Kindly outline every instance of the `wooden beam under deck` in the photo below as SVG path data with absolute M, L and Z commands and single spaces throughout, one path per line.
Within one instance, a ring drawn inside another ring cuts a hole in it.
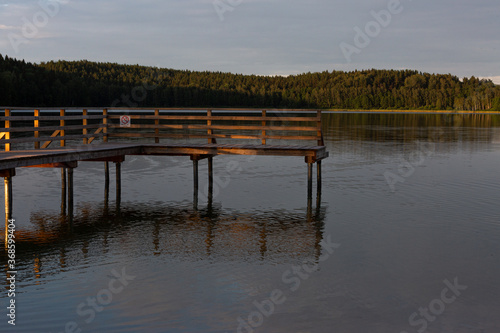
M 72 167 L 63 165 L 66 163 L 74 163 L 78 161 L 100 161 L 123 162 L 125 155 L 166 155 L 189 156 L 193 159 L 199 160 L 219 155 L 251 155 L 274 156 L 304 156 L 306 163 L 314 163 L 329 156 L 325 146 L 283 146 L 261 145 L 238 145 L 216 144 L 117 144 L 104 143 L 97 145 L 87 146 L 83 149 L 73 148 L 62 148 L 39 150 L 28 150 L 4 152 L 0 154 L 0 170 L 13 169 L 19 167 Z
M 77 168 L 78 164 L 78 162 L 76 161 L 72 161 L 70 162 L 50 163 L 39 165 L 32 165 L 26 166 L 24 167 L 31 168 L 73 168 Z

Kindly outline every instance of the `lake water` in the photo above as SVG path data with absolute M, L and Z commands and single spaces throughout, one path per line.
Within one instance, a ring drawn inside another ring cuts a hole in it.
M 303 158 L 224 156 L 214 158 L 215 183 L 212 203 L 207 200 L 207 161 L 200 161 L 200 192 L 198 202 L 193 202 L 192 169 L 189 158 L 128 156 L 122 167 L 122 197 L 118 208 L 112 180 L 108 203 L 105 199 L 103 163 L 80 163 L 75 172 L 75 210 L 72 225 L 61 211 L 60 171 L 51 169 L 18 169 L 14 182 L 14 216 L 18 233 L 16 295 L 16 327 L 7 324 L 6 249 L 0 250 L 3 269 L 0 332 L 294 332 L 299 333 L 334 332 L 408 332 L 500 332 L 500 115 L 461 115 L 334 113 L 324 115 L 324 134 L 330 157 L 323 162 L 322 196 L 307 199 L 307 169 Z

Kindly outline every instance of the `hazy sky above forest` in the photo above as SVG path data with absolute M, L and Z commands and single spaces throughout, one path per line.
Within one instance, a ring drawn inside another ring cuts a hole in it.
M 0 0 L 0 54 L 35 62 L 63 59 L 126 63 L 179 69 L 219 71 L 248 74 L 283 75 L 320 71 L 366 69 L 413 69 L 433 73 L 449 73 L 460 76 L 496 77 L 495 82 L 500 83 L 500 19 L 500 0 L 302 0 L 135 0 Z

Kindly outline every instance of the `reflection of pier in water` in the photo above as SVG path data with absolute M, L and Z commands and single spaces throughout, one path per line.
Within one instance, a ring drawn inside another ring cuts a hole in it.
M 171 204 L 162 202 L 148 203 L 132 203 L 120 204 L 119 200 L 109 204 L 109 187 L 106 187 L 104 202 L 99 205 L 92 203 L 86 203 L 79 205 L 75 215 L 68 209 L 63 192 L 60 213 L 36 212 L 31 214 L 32 230 L 16 230 L 17 261 L 24 266 L 18 268 L 19 274 L 24 275 L 23 280 L 37 279 L 43 274 L 52 274 L 68 270 L 68 267 L 79 266 L 90 261 L 96 261 L 96 257 L 117 249 L 117 253 L 135 255 L 127 252 L 128 244 L 134 244 L 129 248 L 140 249 L 138 256 L 151 255 L 183 260 L 244 261 L 293 262 L 308 260 L 317 261 L 321 253 L 321 243 L 323 236 L 325 209 L 320 206 L 322 189 L 318 188 L 316 206 L 312 207 L 312 197 L 308 198 L 306 211 L 291 210 L 261 211 L 251 214 L 227 210 L 209 200 L 206 204 Z M 2 249 L 0 257 L 6 257 L 6 251 Z

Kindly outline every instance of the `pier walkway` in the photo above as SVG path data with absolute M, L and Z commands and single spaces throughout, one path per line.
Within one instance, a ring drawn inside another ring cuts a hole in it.
M 27 167 L 62 168 L 63 187 L 68 189 L 68 209 L 73 209 L 73 171 L 80 162 L 103 162 L 107 181 L 109 181 L 109 161 L 116 164 L 117 201 L 121 190 L 121 166 L 127 155 L 189 156 L 193 163 L 193 174 L 195 198 L 198 192 L 198 161 L 208 158 L 209 186 L 213 184 L 213 157 L 221 155 L 303 156 L 308 168 L 308 199 L 311 195 L 313 164 L 317 164 L 317 189 L 321 190 L 321 161 L 329 156 L 323 141 L 321 117 L 321 111 L 303 110 L 232 110 L 220 109 L 216 110 L 142 109 L 111 108 L 107 109 L 61 109 L 55 114 L 54 109 L 14 109 L 6 108 L 0 120 L 5 124 L 0 130 L 0 143 L 6 148 L 0 154 L 0 176 L 4 177 L 5 193 L 6 220 L 12 217 L 12 181 L 16 168 Z M 58 141 L 59 147 L 49 147 Z

